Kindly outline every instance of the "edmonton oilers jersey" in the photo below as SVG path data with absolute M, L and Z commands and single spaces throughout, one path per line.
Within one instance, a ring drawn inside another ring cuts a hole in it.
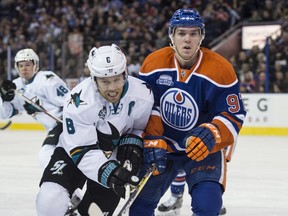
M 174 55 L 174 50 L 170 47 L 165 47 L 147 56 L 139 72 L 139 78 L 145 80 L 149 86 L 153 91 L 155 100 L 151 119 L 158 124 L 150 124 L 149 127 L 156 127 L 153 129 L 147 127 L 148 135 L 163 135 L 169 145 L 168 151 L 173 152 L 184 151 L 184 145 L 183 140 L 189 131 L 203 123 L 212 123 L 216 124 L 220 131 L 222 142 L 216 148 L 221 149 L 225 147 L 228 151 L 226 157 L 230 160 L 231 154 L 239 132 L 242 126 L 246 113 L 244 108 L 239 90 L 239 84 L 236 75 L 232 66 L 226 59 L 216 53 L 205 48 L 201 48 L 196 62 L 189 70 L 181 68 Z M 161 127 L 163 127 L 162 134 L 149 134 L 149 131 L 157 131 L 161 133 Z

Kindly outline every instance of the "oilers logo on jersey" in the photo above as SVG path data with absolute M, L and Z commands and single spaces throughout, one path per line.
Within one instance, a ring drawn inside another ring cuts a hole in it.
M 195 125 L 197 121 L 199 116 L 199 112 L 198 107 L 195 101 L 191 95 L 185 91 L 177 88 L 171 88 L 166 91 L 161 98 L 161 112 L 163 121 L 169 126 L 178 130 L 184 131 L 188 131 L 192 129 Z

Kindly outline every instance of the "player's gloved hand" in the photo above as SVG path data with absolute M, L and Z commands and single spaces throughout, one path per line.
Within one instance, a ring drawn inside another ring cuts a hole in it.
M 125 193 L 126 189 L 125 188 L 125 184 L 129 184 L 135 186 L 139 183 L 139 179 L 137 176 L 131 175 L 133 174 L 121 165 L 121 164 L 114 160 L 110 160 L 105 163 L 100 167 L 98 175 L 98 181 L 103 185 L 110 188 L 120 197 L 125 199 Z
M 189 158 L 198 162 L 206 158 L 209 154 L 209 153 L 216 143 L 220 143 L 221 142 L 221 138 L 220 133 L 217 127 L 214 125 L 210 123 L 206 123 L 202 124 L 198 127 L 191 130 L 184 139 L 184 143 L 186 147 L 186 151 L 187 155 Z
M 148 168 L 152 166 L 152 164 L 156 164 L 156 169 L 153 173 L 153 175 L 158 175 L 162 173 L 166 170 L 167 161 L 167 157 L 166 153 L 167 145 L 166 141 L 160 136 L 145 136 L 144 141 L 144 165 L 147 169 Z
M 27 113 L 30 115 L 34 114 L 36 112 L 40 112 L 40 110 L 39 110 L 31 104 L 30 104 L 25 101 L 25 104 L 23 106 Z M 40 105 L 39 104 L 39 100 L 35 102 L 37 103 L 36 104 Z
M 4 101 L 12 101 L 14 99 L 15 95 L 16 86 L 15 83 L 9 80 L 4 80 L 1 85 L 0 89 L 0 93 L 1 97 L 3 100 Z
M 120 138 L 119 143 L 117 154 L 117 158 L 121 164 L 121 165 L 125 167 L 125 163 L 128 163 L 128 165 L 132 165 L 131 170 L 132 175 L 137 175 L 140 169 L 143 162 L 143 150 L 144 146 L 142 138 L 136 135 L 132 134 L 126 134 Z

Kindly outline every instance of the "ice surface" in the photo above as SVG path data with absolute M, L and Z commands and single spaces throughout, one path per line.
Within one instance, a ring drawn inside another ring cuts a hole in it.
M 227 216 L 261 216 L 265 215 L 274 216 L 288 216 L 288 210 L 288 136 L 240 136 L 238 142 L 232 161 L 228 165 L 228 173 L 227 190 L 224 195 L 224 204 L 227 209 Z M 35 205 L 35 200 L 38 189 L 38 185 L 41 175 L 41 171 L 38 163 L 37 156 L 39 150 L 46 135 L 45 131 L 18 131 L 4 130 L 0 132 L 0 216 L 36 216 Z M 190 200 L 186 188 L 183 206 L 181 210 L 181 216 L 191 216 L 190 205 Z M 167 192 L 161 201 L 169 199 L 170 192 Z

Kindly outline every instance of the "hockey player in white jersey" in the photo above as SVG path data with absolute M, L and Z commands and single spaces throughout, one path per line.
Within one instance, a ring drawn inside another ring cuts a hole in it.
M 48 163 L 57 143 L 62 130 L 62 124 L 45 113 L 42 112 L 32 105 L 24 101 L 25 100 L 16 93 L 18 91 L 33 102 L 41 106 L 49 113 L 56 118 L 61 118 L 65 96 L 67 95 L 69 91 L 64 81 L 52 71 L 39 71 L 39 56 L 31 49 L 27 48 L 18 51 L 15 57 L 15 68 L 20 76 L 12 81 L 5 79 L 0 87 L 0 117 L 4 119 L 10 118 L 17 114 L 25 111 L 32 116 L 47 129 L 48 134 L 39 153 L 39 160 L 41 168 L 44 169 Z
M 84 202 L 89 205 L 91 200 L 97 204 L 105 215 L 112 215 L 120 200 L 125 197 L 125 184 L 137 185 L 139 181 L 138 172 L 143 161 L 143 147 L 142 134 L 149 118 L 154 100 L 152 92 L 148 89 L 143 81 L 127 75 L 126 57 L 117 45 L 110 45 L 91 49 L 86 64 L 90 71 L 91 77 L 85 79 L 72 90 L 63 111 L 63 132 L 60 137 L 58 145 L 53 154 L 50 162 L 44 172 L 40 185 L 40 190 L 37 196 L 37 210 L 38 216 L 64 216 L 69 202 L 69 198 L 75 189 L 82 187 L 88 178 L 87 193 L 93 191 Z M 88 215 L 87 207 L 83 208 L 78 210 L 82 216 Z M 130 164 L 129 170 L 124 168 L 125 164 Z

